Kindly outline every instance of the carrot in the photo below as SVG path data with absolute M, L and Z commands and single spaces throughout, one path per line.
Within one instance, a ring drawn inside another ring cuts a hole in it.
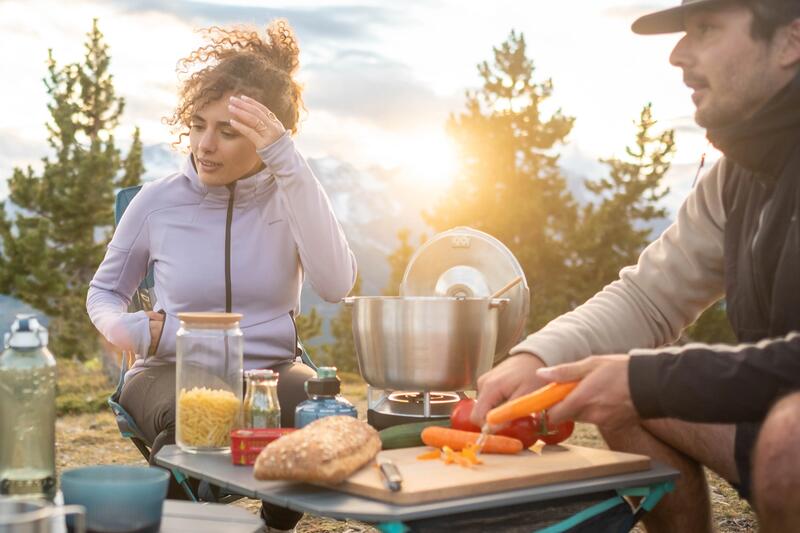
M 458 430 L 448 428 L 435 426 L 431 426 L 424 429 L 421 434 L 422 441 L 429 446 L 440 448 L 447 446 L 458 452 L 471 444 L 475 444 L 481 433 Z M 522 450 L 523 447 L 522 442 L 517 439 L 495 435 L 488 435 L 487 440 L 482 450 L 482 453 L 514 454 Z
M 508 422 L 518 418 L 542 411 L 563 400 L 577 385 L 577 381 L 559 383 L 551 383 L 533 392 L 506 403 L 489 411 L 486 417 L 487 424 L 494 426 Z

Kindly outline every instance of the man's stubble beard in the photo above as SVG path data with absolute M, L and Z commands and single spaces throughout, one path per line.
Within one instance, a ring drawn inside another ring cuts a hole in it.
M 711 100 L 706 108 L 697 108 L 695 114 L 695 120 L 698 125 L 706 129 L 713 129 L 727 127 L 752 117 L 780 88 L 770 91 L 769 82 L 764 82 L 751 85 L 742 91 L 729 91 L 727 100 L 715 102 Z M 707 97 L 712 98 L 712 94 Z

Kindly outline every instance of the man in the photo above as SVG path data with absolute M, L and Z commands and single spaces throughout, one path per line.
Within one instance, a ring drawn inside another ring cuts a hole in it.
M 649 531 L 712 531 L 708 491 L 702 465 L 717 472 L 754 503 L 763 531 L 800 531 L 800 392 L 800 360 L 800 0 L 684 0 L 681 6 L 642 17 L 632 27 L 639 34 L 686 32 L 669 57 L 672 64 L 682 69 L 685 83 L 694 90 L 695 119 L 724 157 L 701 179 L 681 208 L 674 224 L 642 253 L 637 265 L 621 270 L 620 278 L 576 310 L 556 319 L 510 351 L 513 356 L 479 379 L 479 399 L 472 419 L 479 424 L 492 406 L 531 391 L 549 381 L 582 380 L 569 398 L 549 411 L 555 423 L 568 417 L 597 424 L 611 448 L 648 454 L 682 471 L 675 490 L 645 519 Z M 690 345 L 673 349 L 657 348 L 671 342 L 709 306 L 724 294 L 733 331 L 742 345 Z

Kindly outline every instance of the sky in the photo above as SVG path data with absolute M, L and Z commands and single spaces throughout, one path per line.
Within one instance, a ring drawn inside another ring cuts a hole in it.
M 254 24 L 262 29 L 273 18 L 286 17 L 297 32 L 301 53 L 300 79 L 308 112 L 301 124 L 296 144 L 306 157 L 334 157 L 360 168 L 387 168 L 418 184 L 424 194 L 441 194 L 458 170 L 455 150 L 444 128 L 449 115 L 464 110 L 465 92 L 480 86 L 476 64 L 492 58 L 492 47 L 500 45 L 513 29 L 524 34 L 539 82 L 552 77 L 555 92 L 548 107 L 578 118 L 563 153 L 563 165 L 572 172 L 592 178 L 604 171 L 597 159 L 620 155 L 633 138 L 633 122 L 644 104 L 651 102 L 662 127 L 676 129 L 677 152 L 666 184 L 673 190 L 667 200 L 673 211 L 689 189 L 703 151 L 717 157 L 692 119 L 693 107 L 679 69 L 670 66 L 667 57 L 680 35 L 637 37 L 628 28 L 638 15 L 676 4 L 678 0 L 496 0 L 491 2 L 467 0 L 350 1 L 314 0 L 271 1 L 111 0 L 0 0 L 0 103 L 0 198 L 7 196 L 5 181 L 15 166 L 36 165 L 48 153 L 45 124 L 49 118 L 44 83 L 48 48 L 60 65 L 80 60 L 92 19 L 98 18 L 112 57 L 111 70 L 118 95 L 124 97 L 127 105 L 116 135 L 118 146 L 127 148 L 134 126 L 140 127 L 144 144 L 170 143 L 173 139 L 160 118 L 170 115 L 177 100 L 176 62 L 201 42 L 197 29 L 213 25 Z

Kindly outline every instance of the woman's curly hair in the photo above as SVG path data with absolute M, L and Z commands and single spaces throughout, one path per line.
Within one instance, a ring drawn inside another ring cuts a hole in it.
M 244 94 L 262 103 L 274 113 L 286 129 L 296 134 L 300 112 L 303 107 L 302 86 L 292 78 L 299 65 L 299 50 L 294 32 L 286 20 L 278 19 L 268 23 L 265 41 L 255 29 L 239 28 L 226 29 L 216 26 L 200 30 L 210 43 L 197 49 L 178 62 L 179 73 L 184 75 L 194 70 L 183 83 L 179 93 L 179 103 L 173 115 L 165 120 L 178 134 L 177 146 L 187 134 L 192 114 L 222 97 L 225 93 Z

